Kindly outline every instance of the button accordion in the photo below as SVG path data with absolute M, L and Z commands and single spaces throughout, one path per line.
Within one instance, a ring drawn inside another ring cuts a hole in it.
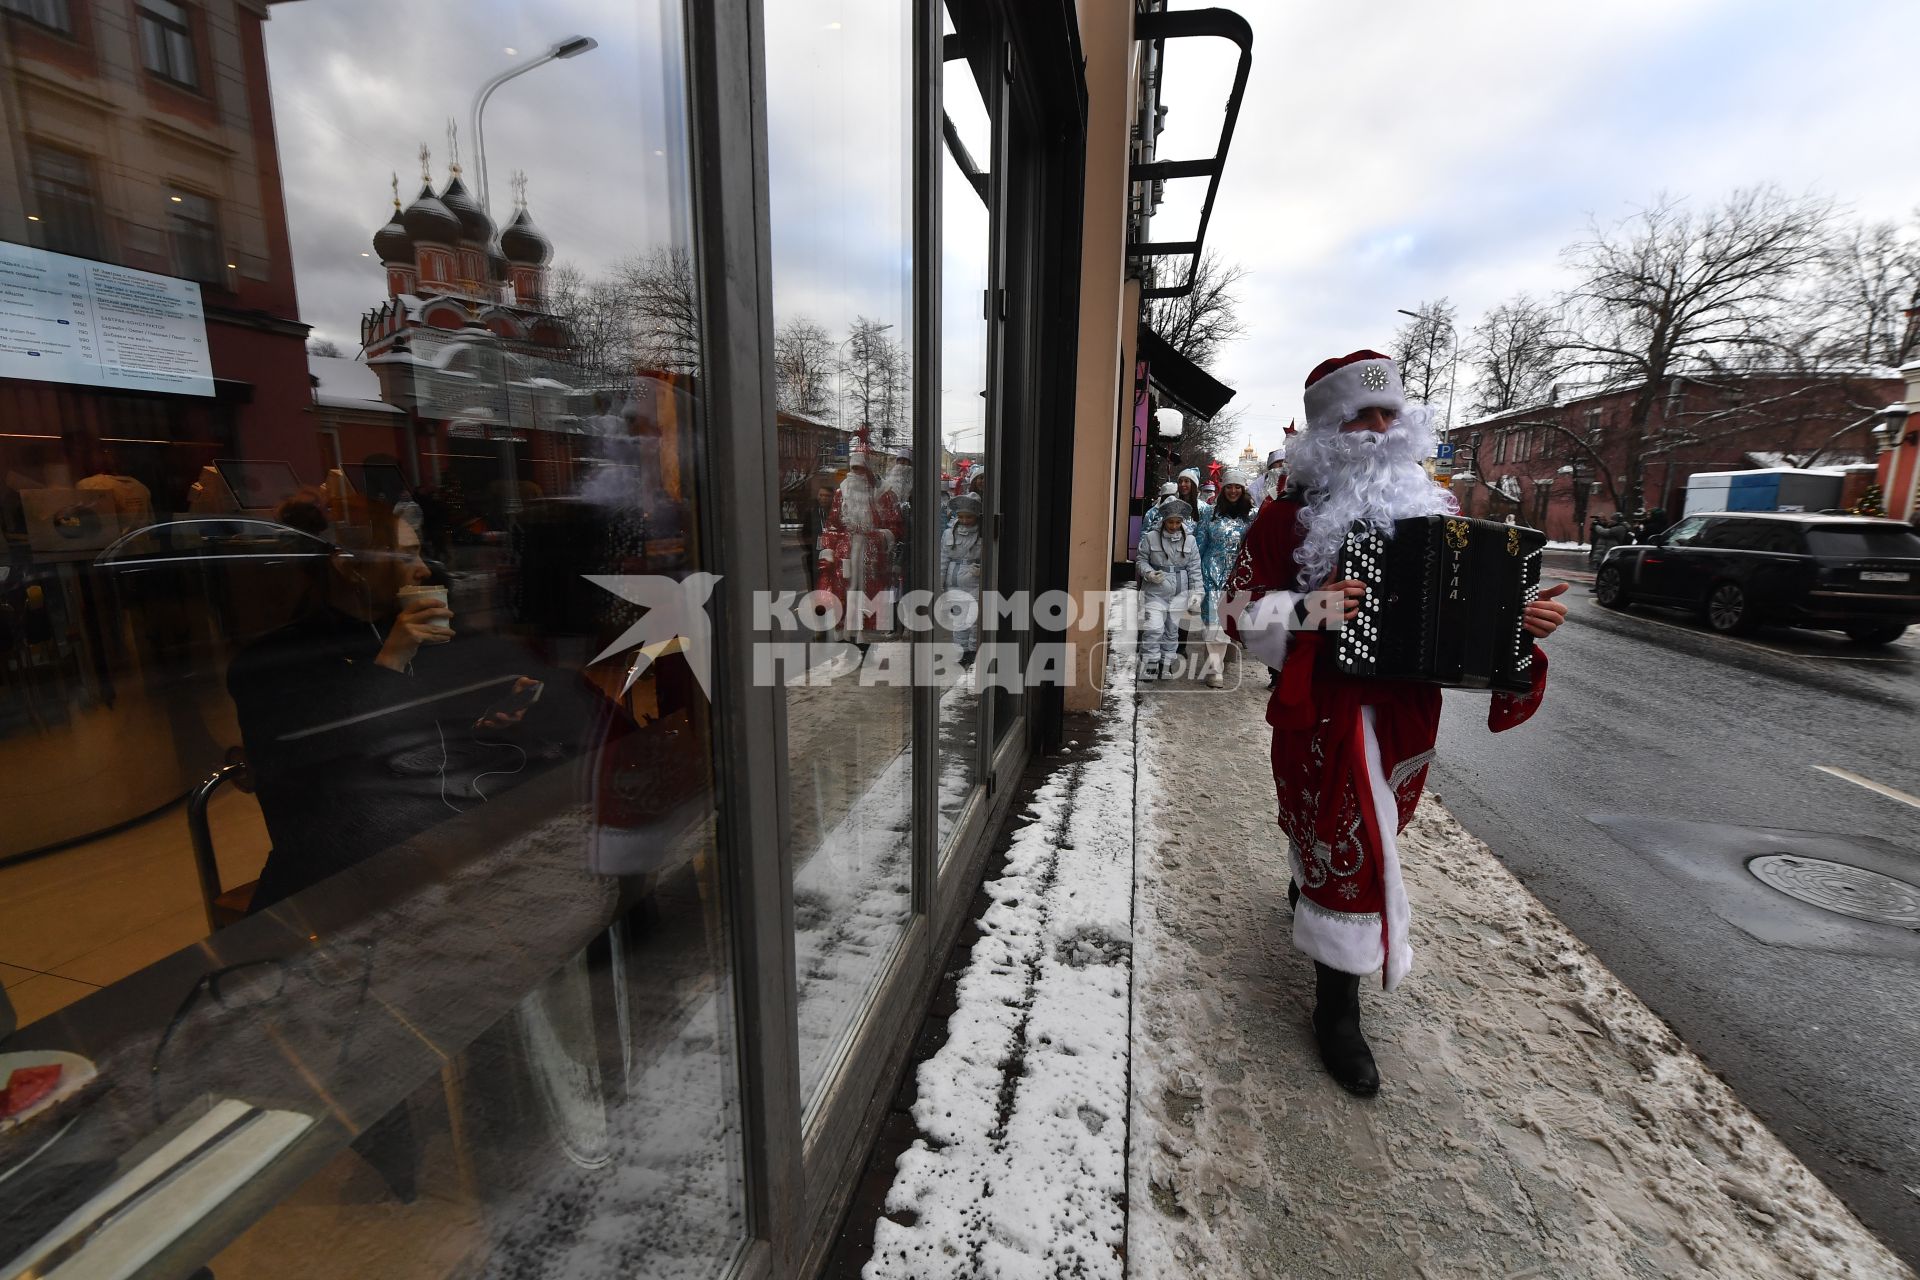
M 1356 618 L 1335 634 L 1335 666 L 1346 675 L 1415 680 L 1453 687 L 1524 693 L 1531 690 L 1533 644 L 1523 628 L 1523 609 L 1538 597 L 1545 535 L 1538 530 L 1466 517 L 1437 515 L 1398 520 L 1390 537 L 1366 525 L 1356 525 L 1344 543 L 1333 578 L 1358 580 L 1368 587 Z

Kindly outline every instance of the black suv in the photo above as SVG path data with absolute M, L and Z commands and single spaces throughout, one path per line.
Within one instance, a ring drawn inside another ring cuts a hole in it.
M 1722 512 L 1688 515 L 1648 544 L 1608 549 L 1598 568 L 1594 591 L 1601 605 L 1618 610 L 1640 602 L 1696 608 L 1716 632 L 1739 635 L 1765 622 L 1840 630 L 1860 644 L 1884 645 L 1898 638 L 1910 623 L 1920 622 L 1920 536 L 1897 521 L 1847 516 L 1788 513 Z

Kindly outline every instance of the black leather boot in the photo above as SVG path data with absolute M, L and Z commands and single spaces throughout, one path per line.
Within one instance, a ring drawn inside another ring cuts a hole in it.
M 1363 1097 L 1373 1097 L 1379 1090 L 1379 1074 L 1369 1046 L 1360 1028 L 1359 976 L 1343 972 L 1316 961 L 1316 1003 L 1312 1019 L 1324 1067 L 1336 1082 L 1351 1093 Z

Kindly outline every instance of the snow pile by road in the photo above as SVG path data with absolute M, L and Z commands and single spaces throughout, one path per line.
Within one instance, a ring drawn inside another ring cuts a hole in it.
M 1912 1277 L 1911 1273 L 1734 1096 L 1732 1092 L 1429 795 L 1403 837 L 1403 863 L 1414 908 L 1415 971 L 1392 997 L 1363 985 L 1364 1019 L 1386 1082 L 1378 1100 L 1348 1098 L 1321 1072 L 1309 1029 L 1312 969 L 1290 946 L 1285 870 L 1258 711 L 1263 690 L 1228 693 L 1216 716 L 1196 717 L 1173 701 L 1142 702 L 1141 758 L 1161 765 L 1141 774 L 1128 1269 L 1138 1277 L 1424 1275 Z M 1246 725 L 1243 741 L 1223 746 L 1222 723 Z
M 1037 791 L 1010 848 L 1005 873 L 985 887 L 990 899 L 942 1049 L 919 1068 L 915 1120 L 923 1136 L 902 1155 L 864 1274 L 867 1280 L 937 1280 L 942 1277 L 1118 1277 L 1122 1275 L 1134 794 L 1132 662 L 1113 660 L 1098 741 L 1086 756 L 1067 765 Z

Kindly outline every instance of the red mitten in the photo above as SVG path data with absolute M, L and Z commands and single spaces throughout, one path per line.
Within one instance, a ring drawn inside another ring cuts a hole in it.
M 1532 688 L 1525 694 L 1497 693 L 1492 696 L 1487 722 L 1490 730 L 1498 732 L 1513 728 L 1526 722 L 1538 708 L 1543 698 L 1549 660 L 1543 650 L 1536 644 L 1532 647 Z

